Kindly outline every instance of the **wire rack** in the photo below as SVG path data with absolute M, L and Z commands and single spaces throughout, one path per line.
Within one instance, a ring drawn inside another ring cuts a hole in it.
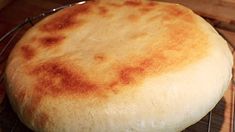
M 56 12 L 62 9 L 72 6 L 76 4 L 82 4 L 86 3 L 86 0 L 79 0 L 78 2 L 65 5 L 49 10 L 46 12 L 42 13 L 37 16 L 31 17 L 26 18 L 24 21 L 16 26 L 8 32 L 3 35 L 0 39 L 0 65 L 2 65 L 3 69 L 4 69 L 6 61 L 9 54 L 11 50 L 22 35 L 32 26 L 43 18 Z M 31 131 L 22 124 L 11 108 L 11 107 L 7 98 L 5 98 L 0 108 L 0 132 L 8 132 L 8 131 L 12 132 Z M 195 126 L 194 125 L 183 131 L 187 132 L 196 131 L 201 132 L 203 131 L 208 132 L 212 132 L 213 112 L 216 108 L 216 107 L 211 111 L 201 120 L 204 124 L 204 128 L 203 130 L 199 130 L 191 129 Z M 235 132 L 235 117 L 234 113 L 235 101 L 235 90 L 233 86 L 235 83 L 234 81 L 232 81 L 232 85 L 230 88 L 232 89 L 231 98 L 232 100 L 230 126 L 230 132 Z M 203 17 L 208 21 L 216 28 L 222 28 L 235 32 L 235 28 L 231 30 L 227 28 L 228 27 L 220 22 L 221 21 L 212 20 L 206 17 Z M 227 41 L 231 48 L 232 52 L 234 52 L 235 46 L 234 47 L 224 35 L 218 30 L 217 30 L 224 38 Z M 0 73 L 0 84 L 2 84 L 3 86 L 4 80 L 4 70 Z M 222 104 L 222 108 L 226 106 L 223 106 L 223 99 L 221 104 L 221 100 L 217 105 Z

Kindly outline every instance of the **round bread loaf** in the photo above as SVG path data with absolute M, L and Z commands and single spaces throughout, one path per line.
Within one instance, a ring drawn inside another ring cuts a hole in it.
M 180 5 L 150 1 L 93 1 L 76 5 L 58 12 L 44 19 L 28 31 L 16 45 L 9 57 L 6 70 L 7 92 L 12 105 L 22 122 L 34 131 L 49 132 L 84 132 L 89 131 L 93 132 L 104 131 L 108 132 L 141 131 L 167 132 L 180 131 L 197 122 L 211 110 L 221 98 L 229 84 L 231 77 L 233 61 L 231 53 L 225 40 L 204 20 L 190 10 Z

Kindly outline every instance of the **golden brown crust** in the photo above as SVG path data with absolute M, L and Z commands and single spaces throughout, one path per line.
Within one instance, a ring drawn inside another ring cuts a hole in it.
M 59 14 L 58 14 L 53 18 L 46 23 L 40 26 L 40 30 L 43 32 L 57 32 L 65 30 L 68 30 L 75 27 L 75 25 L 77 29 L 80 25 L 81 26 L 86 22 L 82 19 L 78 19 L 77 21 L 76 17 L 81 15 L 85 15 L 90 13 L 91 5 L 89 3 L 91 2 L 86 2 L 88 3 L 79 6 L 73 7 L 69 8 L 71 9 L 66 9 L 62 12 Z
M 34 50 L 31 46 L 30 48 L 30 45 L 23 45 L 21 48 L 21 50 L 23 58 L 26 58 L 24 59 L 28 60 L 32 59 L 35 55 L 35 48 Z
M 8 64 L 7 75 L 8 83 L 16 84 L 9 88 L 10 94 L 17 110 L 21 109 L 20 117 L 29 124 L 28 126 L 34 129 L 43 129 L 50 125 L 55 125 L 53 121 L 54 117 L 44 107 L 50 100 L 54 101 L 66 98 L 72 98 L 82 104 L 87 102 L 92 104 L 91 99 L 95 102 L 93 106 L 97 106 L 97 104 L 107 104 L 112 101 L 116 97 L 122 96 L 129 91 L 140 91 L 139 87 L 149 78 L 157 78 L 171 73 L 184 71 L 188 66 L 196 64 L 211 54 L 213 45 L 210 42 L 208 35 L 202 28 L 197 16 L 191 11 L 181 6 L 150 1 L 127 0 L 118 2 L 110 1 L 92 1 L 82 5 L 76 5 L 59 12 L 45 19 L 33 28 L 19 41 L 11 55 Z M 28 86 L 24 86 L 23 81 L 30 82 Z M 27 79 L 16 78 L 17 74 Z
M 72 63 L 64 60 L 57 61 L 53 58 L 48 61 L 34 65 L 29 65 L 26 70 L 29 76 L 38 82 L 32 85 L 32 99 L 30 104 L 26 105 L 25 114 L 31 117 L 36 109 L 39 107 L 42 99 L 48 96 L 55 98 L 62 96 L 69 96 L 86 97 L 92 95 L 100 96 L 102 98 L 114 92 L 115 94 L 122 89 L 125 85 L 130 86 L 134 86 L 141 83 L 146 77 L 155 76 L 174 70 L 180 70 L 185 65 L 191 64 L 207 54 L 207 38 L 200 30 L 194 27 L 195 23 L 190 11 L 169 5 L 165 5 L 159 9 L 164 15 L 157 15 L 150 18 L 152 22 L 157 21 L 169 22 L 175 19 L 175 23 L 164 24 L 165 32 L 162 33 L 165 39 L 162 43 L 154 43 L 161 38 L 156 37 L 155 40 L 146 45 L 141 52 L 138 51 L 133 54 L 126 54 L 126 57 L 121 62 L 112 64 L 111 62 L 108 68 L 113 76 L 106 82 L 99 78 L 108 78 L 109 74 L 105 74 L 101 75 L 97 78 L 89 78 L 91 73 L 77 65 L 76 68 L 71 68 Z M 34 43 L 39 45 L 39 47 L 48 48 L 52 49 L 60 45 L 66 47 L 72 45 L 65 42 L 70 37 L 63 34 L 67 33 L 63 30 L 69 30 L 75 28 L 84 27 L 83 22 L 89 21 L 84 18 L 79 18 L 84 15 L 96 14 L 101 17 L 109 13 L 111 13 L 106 5 L 99 6 L 95 6 L 96 2 L 91 2 L 83 5 L 77 5 L 67 9 L 54 15 L 41 24 L 37 25 L 41 32 L 49 35 L 41 36 L 37 34 L 31 37 L 32 42 L 28 41 L 31 45 Z M 142 21 L 141 12 L 149 12 L 154 9 L 158 11 L 158 7 L 154 8 L 155 6 L 159 6 L 157 2 L 144 3 L 140 1 L 126 1 L 122 3 L 130 9 L 137 8 L 137 12 L 131 13 L 125 18 L 132 23 L 136 23 Z M 23 58 L 28 60 L 32 60 L 36 53 L 35 49 L 23 43 L 21 47 Z M 129 38 L 130 42 L 149 35 L 146 31 L 132 32 Z M 110 59 L 109 55 L 95 54 L 93 57 L 96 62 L 102 63 L 109 63 Z M 20 93 L 15 93 L 20 100 L 23 101 L 24 92 L 18 92 Z M 181 17 L 190 17 L 190 22 L 185 19 L 178 19 Z M 188 41 L 189 38 L 197 38 L 197 41 Z M 96 70 L 97 63 L 92 67 Z M 185 23 L 184 26 L 178 26 L 178 24 L 182 24 Z M 134 42 L 129 44 L 135 46 Z M 73 44 L 78 44 L 78 42 Z

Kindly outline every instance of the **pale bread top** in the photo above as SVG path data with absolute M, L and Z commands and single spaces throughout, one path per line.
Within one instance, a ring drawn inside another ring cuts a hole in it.
M 179 131 L 196 122 L 212 109 L 222 96 L 231 78 L 232 57 L 225 41 L 203 20 L 188 9 L 180 5 L 150 1 L 135 1 L 102 1 L 88 2 L 65 9 L 44 19 L 26 33 L 13 50 L 9 58 L 6 73 L 8 87 L 7 92 L 13 106 L 19 117 L 27 126 L 36 131 L 143 131 Z

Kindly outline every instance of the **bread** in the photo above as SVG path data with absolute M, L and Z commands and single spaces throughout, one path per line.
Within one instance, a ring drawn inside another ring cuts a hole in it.
M 232 55 L 225 40 L 204 20 L 187 8 L 180 5 L 150 1 L 106 1 L 92 1 L 70 7 L 60 11 L 44 19 L 28 31 L 16 45 L 9 57 L 6 70 L 7 94 L 14 109 L 23 123 L 33 130 L 43 132 L 84 132 L 89 131 L 93 132 L 102 131 L 110 132 L 139 131 L 169 132 L 180 131 L 197 122 L 211 110 L 222 97 L 231 79 L 233 62 Z

